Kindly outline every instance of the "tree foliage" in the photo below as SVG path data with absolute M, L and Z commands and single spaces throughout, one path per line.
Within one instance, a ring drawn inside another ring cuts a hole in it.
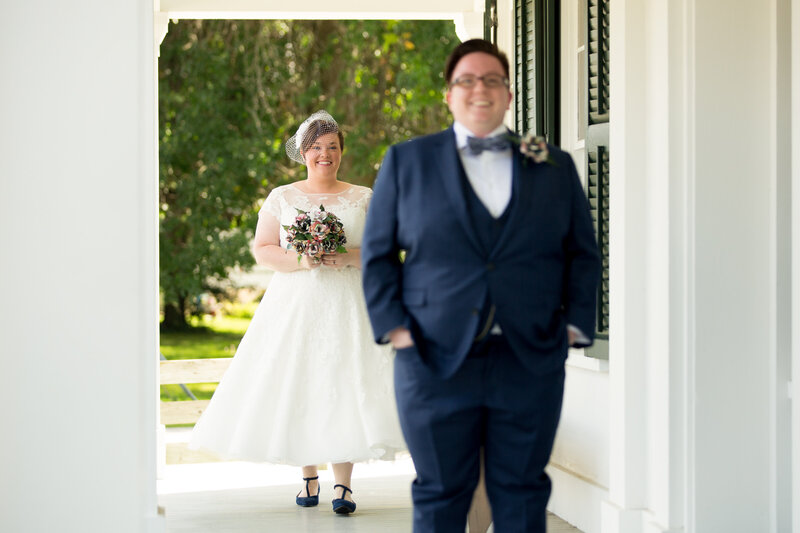
M 346 140 L 339 177 L 346 181 L 371 186 L 385 151 L 391 144 L 445 127 L 450 119 L 443 98 L 443 66 L 447 55 L 457 41 L 451 21 L 262 21 L 198 20 L 173 23 L 161 47 L 159 65 L 160 186 L 160 276 L 166 326 L 182 326 L 195 298 L 210 289 L 209 282 L 226 278 L 229 268 L 253 264 L 249 248 L 257 218 L 257 208 L 273 187 L 304 178 L 306 169 L 285 157 L 284 144 L 307 115 L 322 108 L 333 114 L 342 127 Z

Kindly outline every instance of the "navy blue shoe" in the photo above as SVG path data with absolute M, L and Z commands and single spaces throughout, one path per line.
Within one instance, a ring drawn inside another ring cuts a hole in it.
M 296 499 L 297 505 L 304 507 L 308 507 L 317 506 L 319 502 L 319 496 L 320 488 L 318 484 L 318 490 L 316 495 L 312 496 L 308 496 L 302 497 L 299 492 Z M 306 494 L 310 494 L 309 489 L 309 482 L 312 480 L 317 480 L 318 476 L 313 477 L 303 478 L 304 481 L 306 481 Z
M 334 485 L 334 490 L 339 487 L 343 488 L 342 498 L 337 498 L 332 500 L 333 511 L 338 514 L 346 514 L 353 513 L 356 508 L 355 502 L 345 499 L 346 493 L 349 492 L 352 494 L 352 490 L 346 486 L 339 484 Z

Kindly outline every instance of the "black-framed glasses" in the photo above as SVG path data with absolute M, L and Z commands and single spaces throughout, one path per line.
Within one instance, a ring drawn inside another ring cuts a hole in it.
M 483 76 L 466 75 L 456 78 L 450 83 L 450 87 L 457 86 L 467 89 L 473 88 L 477 85 L 478 81 L 482 81 L 485 87 L 491 89 L 503 87 L 509 87 L 509 79 L 498 74 L 488 74 Z

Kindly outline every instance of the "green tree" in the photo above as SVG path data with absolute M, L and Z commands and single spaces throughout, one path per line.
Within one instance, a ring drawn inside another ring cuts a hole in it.
M 318 109 L 326 109 L 336 118 L 345 133 L 346 145 L 339 177 L 346 181 L 371 186 L 385 151 L 393 143 L 446 127 L 450 119 L 443 101 L 444 81 L 442 72 L 446 56 L 457 41 L 452 22 L 444 21 L 182 21 L 171 25 L 159 55 L 160 184 L 160 238 L 161 286 L 166 328 L 185 327 L 187 313 L 195 312 L 194 298 L 212 289 L 210 281 L 225 279 L 230 268 L 254 263 L 249 249 L 260 204 L 273 187 L 304 178 L 306 169 L 285 157 L 284 144 L 304 118 Z

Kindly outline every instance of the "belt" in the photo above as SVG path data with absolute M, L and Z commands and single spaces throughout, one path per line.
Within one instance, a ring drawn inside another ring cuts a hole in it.
M 493 303 L 490 308 L 486 322 L 483 327 L 479 333 L 472 342 L 476 343 L 481 341 L 491 332 L 494 321 L 494 317 L 496 312 L 496 307 Z
M 505 336 L 501 333 L 496 334 L 491 332 L 481 340 L 473 343 L 467 355 L 467 358 L 482 358 L 492 353 L 499 348 L 508 346 L 508 342 Z

